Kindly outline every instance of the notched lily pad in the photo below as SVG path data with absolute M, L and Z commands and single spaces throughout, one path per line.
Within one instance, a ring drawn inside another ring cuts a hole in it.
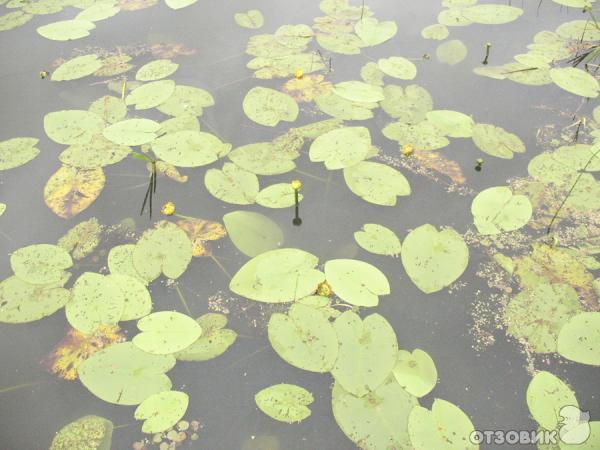
M 311 411 L 308 407 L 314 400 L 313 396 L 310 392 L 303 388 L 295 385 L 285 384 L 279 384 L 268 387 L 262 390 L 255 395 L 255 401 L 258 407 L 267 415 L 276 420 L 288 423 L 293 423 L 300 422 L 310 416 Z

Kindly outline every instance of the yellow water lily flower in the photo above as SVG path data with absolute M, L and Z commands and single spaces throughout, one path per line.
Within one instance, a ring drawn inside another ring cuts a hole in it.
M 404 144 L 401 149 L 401 153 L 405 156 L 409 156 L 413 155 L 414 151 L 414 147 L 410 144 Z
M 303 71 L 301 69 L 297 68 L 294 72 L 294 75 L 296 79 L 302 79 L 304 74 L 303 75 Z
M 300 190 L 302 186 L 302 182 L 299 180 L 293 180 L 291 183 L 291 185 L 292 189 L 296 191 Z
M 169 201 L 170 202 L 165 203 L 161 209 L 161 213 L 168 216 L 171 216 L 175 214 L 176 208 L 175 204 L 173 202 Z
M 330 297 L 333 293 L 333 291 L 330 285 L 325 281 L 318 285 L 316 292 L 317 295 L 321 296 Z

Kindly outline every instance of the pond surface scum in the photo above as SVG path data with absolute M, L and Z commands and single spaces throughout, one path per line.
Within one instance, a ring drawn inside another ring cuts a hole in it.
M 595 0 L 225 0 L 0 0 L 2 122 L 0 128 L 0 450 L 344 450 L 472 450 L 479 449 L 600 450 L 600 183 L 595 176 L 600 170 L 600 3 Z

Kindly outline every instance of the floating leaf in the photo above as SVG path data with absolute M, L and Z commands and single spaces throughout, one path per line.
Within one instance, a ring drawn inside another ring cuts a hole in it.
M 397 27 L 395 21 L 390 21 L 380 22 L 376 19 L 372 18 L 364 18 L 356 23 L 354 29 L 356 33 L 367 46 L 375 46 L 384 43 L 396 35 L 397 31 Z
M 197 2 L 197 0 L 165 0 L 165 3 L 172 9 L 176 10 L 184 8 L 193 4 Z
M 378 104 L 376 103 L 371 103 L 353 102 L 343 98 L 332 92 L 331 93 L 319 96 L 315 100 L 317 107 L 324 113 L 342 120 L 365 120 L 373 117 L 373 112 L 370 110 L 377 108 Z
M 160 124 L 152 120 L 146 119 L 129 119 L 115 123 L 104 129 L 103 134 L 105 138 L 117 144 L 132 146 L 147 144 L 155 139 L 160 128 Z
M 197 257 L 209 256 L 213 253 L 208 245 L 208 241 L 219 240 L 227 234 L 225 228 L 220 223 L 197 218 L 189 218 L 177 221 L 177 225 L 186 232 L 192 243 L 192 256 Z
M 375 267 L 365 262 L 351 259 L 337 259 L 327 261 L 324 268 L 326 279 L 338 297 L 351 304 L 357 306 L 376 306 L 379 302 L 379 295 L 388 295 L 390 292 L 390 287 L 387 279 L 383 273 Z
M 292 171 L 296 166 L 293 160 L 299 156 L 298 151 L 284 151 L 278 146 L 271 142 L 260 142 L 239 147 L 230 152 L 227 156 L 236 165 L 245 170 L 258 175 L 276 175 L 286 173 Z
M 568 359 L 579 363 L 600 366 L 600 312 L 583 312 L 570 318 L 568 322 L 563 325 L 558 336 L 558 353 L 562 356 Z
M 35 138 L 23 137 L 19 138 L 15 138 L 0 142 L 0 170 L 6 170 L 18 167 L 27 163 L 35 158 L 39 153 L 39 149 L 35 147 L 38 144 L 39 140 Z
M 237 24 L 242 27 L 252 29 L 257 29 L 262 27 L 264 23 L 264 18 L 262 14 L 259 10 L 254 9 L 243 13 L 237 13 L 234 15 L 234 19 Z
M 399 122 L 409 124 L 416 124 L 424 120 L 427 113 L 433 109 L 433 101 L 428 91 L 417 85 L 410 85 L 403 89 L 402 87 L 394 85 L 388 85 L 384 87 L 384 94 L 385 98 L 381 103 L 382 109 L 389 115 L 394 118 L 398 119 Z
M 348 81 L 335 84 L 333 91 L 335 95 L 352 102 L 367 103 L 374 103 L 383 100 L 384 98 L 383 92 L 381 87 L 358 81 Z
M 29 21 L 33 18 L 33 14 L 28 14 L 22 11 L 14 11 L 0 16 L 0 31 L 7 31 L 18 27 L 23 25 Z
M 596 98 L 600 91 L 600 85 L 594 76 L 587 72 L 577 67 L 567 67 L 565 68 L 552 68 L 549 73 L 553 82 L 566 91 L 579 96 L 591 98 Z
M 443 131 L 433 123 L 426 120 L 424 120 L 412 125 L 399 122 L 392 123 L 386 126 L 382 131 L 385 137 L 396 141 L 402 146 L 407 144 L 412 145 L 415 150 L 436 150 L 445 147 L 449 144 L 449 140 L 443 135 Z
M 91 112 L 82 110 L 65 110 L 48 113 L 44 116 L 44 129 L 49 138 L 58 143 L 67 145 L 76 144 L 86 144 L 96 135 L 102 132 L 104 125 L 103 121 L 101 117 Z
M 70 268 L 73 263 L 68 251 L 56 245 L 46 244 L 37 244 L 20 248 L 11 254 L 10 261 L 11 267 L 17 277 L 28 283 L 39 285 L 57 283 L 63 279 L 66 274 L 65 270 Z
M 391 377 L 375 390 L 362 397 L 357 397 L 344 390 L 338 381 L 334 386 L 332 396 L 332 406 L 335 419 L 341 429 L 348 438 L 365 450 L 396 449 L 407 449 L 412 447 L 407 430 L 409 412 L 418 404 L 417 399 L 408 393 Z
M 247 117 L 258 124 L 271 127 L 275 126 L 281 121 L 285 121 L 292 122 L 296 120 L 299 111 L 298 106 L 291 96 L 272 89 L 261 87 L 253 87 L 246 95 L 243 101 L 243 109 Z
M 310 147 L 309 154 L 310 160 L 314 162 L 324 162 L 326 167 L 330 170 L 341 169 L 353 166 L 366 158 L 371 148 L 371 136 L 369 130 L 365 127 L 345 127 L 330 131 L 316 138 Z
M 556 429 L 559 423 L 560 411 L 564 406 L 579 406 L 578 402 L 574 393 L 564 382 L 554 375 L 546 371 L 539 371 L 530 382 L 527 391 L 526 397 L 529 410 L 533 418 L 539 423 L 541 427 L 548 430 L 552 430 Z
M 96 54 L 89 54 L 70 59 L 59 66 L 52 74 L 51 79 L 54 81 L 62 81 L 78 79 L 90 75 L 98 70 L 103 64 L 102 62 Z
M 400 385 L 409 393 L 417 397 L 423 397 L 433 390 L 437 382 L 437 370 L 434 362 L 429 354 L 419 349 L 415 349 L 412 353 L 404 350 L 399 350 L 398 359 L 393 371 L 394 376 Z
M 107 275 L 109 282 L 120 291 L 124 299 L 123 310 L 119 320 L 122 321 L 136 320 L 146 316 L 152 311 L 152 299 L 145 284 L 136 277 L 118 273 Z
M 473 127 L 473 141 L 478 148 L 489 155 L 505 159 L 513 159 L 513 153 L 525 153 L 525 146 L 519 137 L 514 134 L 510 133 L 499 127 L 487 124 L 475 124 Z
M 172 385 L 170 379 L 164 374 L 174 366 L 176 361 L 172 355 L 155 355 L 147 353 L 139 349 L 130 341 L 113 345 L 95 354 L 80 365 L 78 372 L 80 380 L 88 390 L 101 399 L 110 403 L 125 405 L 138 405 L 151 395 L 161 392 L 170 390 Z
M 237 249 L 247 256 L 252 257 L 256 256 L 267 251 L 275 249 L 282 245 L 284 238 L 282 231 L 278 224 L 260 213 L 248 211 L 234 211 L 223 215 L 223 221 L 230 238 Z
M 463 61 L 466 57 L 468 53 L 468 50 L 464 43 L 460 40 L 450 40 L 439 45 L 436 50 L 436 55 L 437 59 L 441 62 L 452 66 L 457 64 Z
M 384 85 L 383 79 L 385 75 L 379 68 L 378 64 L 371 61 L 364 65 L 361 69 L 361 77 L 366 83 L 375 85 L 380 86 Z
M 133 252 L 136 246 L 133 244 L 127 244 L 125 245 L 118 245 L 110 249 L 108 256 L 108 268 L 112 274 L 117 274 L 126 275 L 139 280 L 146 284 L 148 282 L 142 278 L 133 265 Z
M 69 450 L 73 449 L 84 450 L 110 450 L 114 425 L 111 421 L 102 417 L 89 415 L 76 420 L 61 428 L 54 437 L 50 446 L 50 450 Z
M 267 208 L 285 208 L 294 206 L 295 202 L 295 192 L 289 183 L 276 183 L 278 184 L 271 185 L 261 190 L 256 197 L 256 203 Z M 303 197 L 302 194 L 298 194 L 298 201 L 302 201 Z
M 67 304 L 71 298 L 70 291 L 62 287 L 70 277 L 67 273 L 63 273 L 59 281 L 48 284 L 31 284 L 22 280 L 16 276 L 12 276 L 0 282 L 0 322 L 9 323 L 25 323 L 35 321 L 53 314 Z
M 362 230 L 354 233 L 354 237 L 358 245 L 367 251 L 375 254 L 391 256 L 399 255 L 401 251 L 401 242 L 395 233 L 388 228 L 377 224 L 365 224 Z
M 228 153 L 232 145 L 222 143 L 217 137 L 209 133 L 189 130 L 183 130 L 167 134 L 155 140 L 152 144 L 152 149 L 158 158 L 179 167 L 197 167 L 207 165 L 215 161 L 221 156 Z
M 442 134 L 455 138 L 465 138 L 472 137 L 474 122 L 472 118 L 460 112 L 448 110 L 437 110 L 427 112 L 426 116 L 428 121 L 438 128 Z
M 105 178 L 103 170 L 99 168 L 88 170 L 80 169 L 63 165 L 53 174 L 47 182 L 44 188 L 44 199 L 47 206 L 58 216 L 67 219 L 72 218 L 90 206 L 100 194 L 105 185 Z
M 106 95 L 106 96 L 101 97 L 92 103 L 89 108 L 89 111 L 101 117 L 105 122 L 114 123 L 123 119 L 127 114 L 127 107 L 121 99 L 113 96 Z
M 216 169 L 210 169 L 206 171 L 204 180 L 207 190 L 215 197 L 225 202 L 233 204 L 245 205 L 254 203 L 260 188 L 258 179 L 256 175 L 239 168 L 235 165 L 231 163 L 225 163 L 222 170 Z
M 445 25 L 449 27 L 454 27 L 467 26 L 472 24 L 473 22 L 467 18 L 462 14 L 463 8 L 454 7 L 441 11 L 438 15 L 437 19 L 439 23 Z
M 39 35 L 51 40 L 64 41 L 78 39 L 90 35 L 89 31 L 95 28 L 95 24 L 91 21 L 75 19 L 76 20 L 65 20 L 52 23 L 36 28 Z
M 177 391 L 167 391 L 154 394 L 145 399 L 136 409 L 134 414 L 135 420 L 144 420 L 142 427 L 142 432 L 151 434 L 165 431 L 174 426 L 184 415 L 188 407 L 189 402 L 189 398 L 186 393 Z
M 316 40 L 321 47 L 332 52 L 349 55 L 359 54 L 361 48 L 365 46 L 365 43 L 356 35 L 352 33 L 337 32 L 333 34 L 321 33 L 317 35 Z
M 156 108 L 161 112 L 171 116 L 191 115 L 202 116 L 204 107 L 209 107 L 214 105 L 214 100 L 210 93 L 205 90 L 191 86 L 181 85 L 177 85 L 172 95 L 163 103 Z
M 463 16 L 470 21 L 481 24 L 503 24 L 511 22 L 519 18 L 523 13 L 523 9 L 511 6 L 498 4 L 483 4 L 466 7 L 460 11 Z
M 480 234 L 490 235 L 517 230 L 528 223 L 532 215 L 532 207 L 528 198 L 523 195 L 513 195 L 512 191 L 507 187 L 499 186 L 486 189 L 478 194 L 472 202 L 471 209 L 474 218 L 474 222 Z
M 135 79 L 139 81 L 153 81 L 168 77 L 174 73 L 178 68 L 179 64 L 175 63 L 168 59 L 159 59 L 150 62 L 141 67 L 136 73 Z
M 202 329 L 202 335 L 195 342 L 185 349 L 175 354 L 177 360 L 190 361 L 205 361 L 216 358 L 224 353 L 235 341 L 237 337 L 237 333 L 233 330 L 224 328 L 227 323 L 227 318 L 224 314 L 208 313 L 200 317 L 196 320 Z
M 379 59 L 377 63 L 379 67 L 386 75 L 403 80 L 411 80 L 415 78 L 417 74 L 417 68 L 412 62 L 405 58 L 401 57 L 391 57 L 387 58 Z
M 120 7 L 116 6 L 112 1 L 108 1 L 102 2 L 95 3 L 88 7 L 78 14 L 75 18 L 77 20 L 81 20 L 93 22 L 104 20 L 111 17 L 115 15 L 120 11 Z
M 195 342 L 202 335 L 202 329 L 200 325 L 191 318 L 183 314 L 171 311 L 161 311 L 149 315 L 139 320 L 137 324 L 138 328 L 141 332 L 135 336 L 132 341 L 135 346 L 148 353 L 159 355 L 165 355 L 175 353 L 185 349 Z
M 600 30 L 588 19 L 584 20 L 576 20 L 562 23 L 556 30 L 556 34 L 561 37 L 566 39 L 586 41 L 595 41 L 600 40 Z
M 291 423 L 300 422 L 311 415 L 311 411 L 308 407 L 314 400 L 313 395 L 305 389 L 295 385 L 287 384 L 279 384 L 268 387 L 262 390 L 255 395 L 255 401 L 257 405 L 265 414 L 274 419 L 282 422 Z
M 146 83 L 136 88 L 126 97 L 125 101 L 127 105 L 134 105 L 137 111 L 138 110 L 150 109 L 162 104 L 169 99 L 175 90 L 175 82 L 171 80 L 159 80 Z
M 408 196 L 411 192 L 411 188 L 407 180 L 400 172 L 393 168 L 384 164 L 366 161 L 362 161 L 344 169 L 344 178 L 350 190 L 354 193 L 368 202 L 385 206 L 395 206 L 397 196 Z
M 95 250 L 99 244 L 101 234 L 104 228 L 95 217 L 88 220 L 81 222 L 69 230 L 67 234 L 66 234 L 58 240 L 57 245 L 70 252 L 75 260 L 81 259 L 87 256 Z
M 174 117 L 161 122 L 161 126 L 160 133 L 174 133 L 178 131 L 190 130 L 191 131 L 200 131 L 200 125 L 197 116 L 187 114 Z
M 268 337 L 273 348 L 280 357 L 293 366 L 307 371 L 323 373 L 332 370 L 338 354 L 338 341 L 336 332 L 326 316 L 317 309 L 303 304 L 297 303 L 290 308 L 287 315 L 278 313 L 272 314 L 268 325 Z
M 445 40 L 449 35 L 449 30 L 445 25 L 437 23 L 439 24 L 435 24 L 425 27 L 421 32 L 421 36 L 426 39 L 441 40 Z
M 324 80 L 324 76 L 319 74 L 315 75 L 303 75 L 301 79 L 294 78 L 286 82 L 283 88 L 283 90 L 298 102 L 310 102 L 318 97 L 332 92 L 334 86 L 329 82 Z
M 448 286 L 461 276 L 468 264 L 469 256 L 469 251 L 462 236 L 450 227 L 438 231 L 433 225 L 425 224 L 411 231 L 404 240 L 401 254 L 403 266 L 411 279 L 420 290 L 426 293 L 431 293 L 439 291 Z
M 284 248 L 265 252 L 253 258 L 240 268 L 231 281 L 230 288 L 234 293 L 250 299 L 270 303 L 290 302 L 314 293 L 317 287 L 325 278 L 324 274 L 314 268 L 318 263 L 318 258 L 310 253 L 294 248 Z
M 103 66 L 93 74 L 96 76 L 108 77 L 122 74 L 130 70 L 134 67 L 134 66 L 128 62 L 131 61 L 132 57 L 126 54 L 117 54 L 119 55 L 109 56 L 103 59 Z M 114 90 L 120 94 L 122 89 L 122 81 L 118 81 Z M 127 83 L 130 88 L 134 82 Z
M 132 254 L 134 268 L 142 278 L 152 282 L 162 274 L 171 279 L 177 279 L 184 273 L 192 258 L 192 243 L 183 229 L 172 223 L 165 221 L 160 221 L 152 228 L 145 231 L 138 241 Z
M 76 144 L 72 145 L 59 154 L 59 160 L 65 165 L 77 168 L 86 169 L 93 169 L 117 163 L 121 161 L 131 153 L 131 148 L 127 146 L 117 145 L 107 139 L 100 134 L 93 137 L 91 141 L 85 144 Z
M 0 216 L 2 216 L 6 210 L 6 204 L 2 203 L 0 203 Z

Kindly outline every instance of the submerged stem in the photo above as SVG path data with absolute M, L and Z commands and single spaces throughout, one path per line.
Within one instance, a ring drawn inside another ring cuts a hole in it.
M 47 382 L 44 380 L 40 380 L 38 381 L 24 383 L 0 389 L 0 394 L 9 392 L 25 388 L 31 386 L 33 386 L 41 384 Z
M 231 281 L 232 277 L 230 274 L 218 259 L 212 254 L 209 255 L 211 256 L 209 256 L 220 269 Z
M 186 300 L 181 291 L 178 284 L 176 282 L 174 285 L 179 298 L 182 303 L 184 307 L 184 308 L 188 314 L 189 315 L 191 315 L 191 311 L 188 305 Z

